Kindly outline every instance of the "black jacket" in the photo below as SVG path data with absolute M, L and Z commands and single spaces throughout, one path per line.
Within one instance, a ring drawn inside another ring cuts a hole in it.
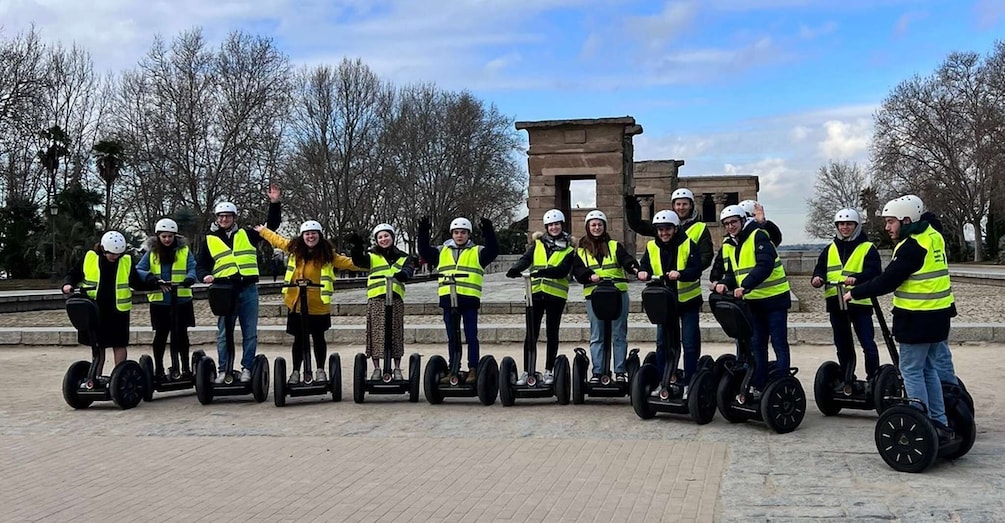
M 108 261 L 103 254 L 98 253 L 99 270 L 101 275 L 96 293 L 95 300 L 102 311 L 119 312 L 116 307 L 116 282 L 119 260 L 112 262 Z M 70 269 L 64 278 L 63 283 L 76 287 L 84 280 L 83 266 L 85 257 L 82 256 L 72 264 Z M 137 291 L 150 290 L 158 286 L 149 284 L 140 277 L 135 268 L 138 258 L 131 256 L 131 265 L 129 277 L 129 287 Z
M 206 239 L 202 239 L 196 260 L 196 271 L 198 281 L 202 281 L 208 275 L 213 274 L 214 262 L 207 246 Z M 266 227 L 275 231 L 281 224 L 281 202 L 269 204 Z M 229 247 L 233 247 L 233 234 L 236 234 L 236 230 L 231 234 L 214 226 L 206 236 L 217 236 Z M 260 234 L 251 228 L 245 228 L 249 241 L 256 249 L 263 240 Z M 239 279 L 241 284 L 258 283 L 259 276 L 243 276 Z
M 927 252 L 910 234 L 924 232 L 930 225 L 926 220 L 901 228 L 901 236 L 906 238 L 897 251 L 895 256 L 880 275 L 861 285 L 857 285 L 850 291 L 853 298 L 860 299 L 883 295 L 893 292 L 914 273 L 922 268 Z M 951 318 L 957 315 L 955 303 L 946 308 L 930 311 L 912 311 L 893 307 L 893 335 L 900 343 L 932 343 L 948 340 Z
M 677 260 L 678 248 L 685 240 L 692 243 L 689 257 L 684 268 L 681 272 L 680 281 L 689 282 L 699 281 L 702 274 L 701 262 L 697 248 L 693 241 L 684 234 L 676 233 L 669 243 L 662 242 L 658 237 L 653 240 L 659 248 L 660 259 L 663 269 L 677 267 Z M 653 278 L 658 278 L 661 274 L 653 274 L 654 270 L 650 258 L 648 245 L 640 262 L 640 270 L 651 274 Z M 680 310 L 685 311 L 699 309 L 704 301 L 700 293 L 698 296 L 680 304 Z M 664 273 L 669 271 L 665 269 Z
M 761 226 L 755 221 L 750 218 L 736 239 L 726 237 L 723 242 L 732 244 L 738 252 L 746 241 L 754 241 L 755 265 L 744 281 L 744 290 L 748 292 L 766 280 L 774 269 L 775 261 L 778 255 L 773 242 L 766 234 L 753 234 Z M 737 288 L 737 282 L 732 268 L 727 273 L 722 256 L 721 247 L 713 262 L 709 280 L 714 283 L 723 283 L 731 290 Z M 768 298 L 747 301 L 748 305 L 753 309 L 773 310 L 778 309 L 788 309 L 791 305 L 790 293 L 784 293 Z
M 363 245 L 356 245 L 350 253 L 353 265 L 362 269 L 371 269 L 369 253 L 375 254 L 384 258 L 388 265 L 392 265 L 402 258 L 405 258 L 403 265 L 399 273 L 401 276 L 398 280 L 403 283 L 413 277 L 415 268 L 415 263 L 414 258 L 393 245 L 388 249 L 382 249 L 378 246 L 371 248 L 369 252 L 363 251 Z
M 878 276 L 882 271 L 882 262 L 878 250 L 873 246 L 867 253 L 864 260 L 862 272 L 855 275 L 857 286 Z M 832 244 L 837 246 L 839 258 L 842 264 L 846 263 L 849 257 L 858 246 L 868 241 L 868 235 L 863 231 L 849 242 L 836 237 Z M 820 253 L 815 267 L 813 271 L 812 277 L 819 277 L 826 282 L 828 258 L 831 245 L 827 245 Z M 843 298 L 837 296 L 826 298 L 826 311 L 830 313 L 840 311 L 838 300 Z M 853 304 L 849 303 L 848 307 L 860 313 L 871 313 L 872 308 L 868 305 Z

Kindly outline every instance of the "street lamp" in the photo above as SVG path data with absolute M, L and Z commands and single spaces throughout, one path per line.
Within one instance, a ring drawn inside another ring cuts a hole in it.
M 59 212 L 58 206 L 54 205 L 50 205 L 49 209 L 50 217 L 50 225 L 52 241 L 52 250 L 51 273 L 50 275 L 51 281 L 55 282 L 58 278 L 56 270 L 56 253 L 55 230 L 55 219 Z

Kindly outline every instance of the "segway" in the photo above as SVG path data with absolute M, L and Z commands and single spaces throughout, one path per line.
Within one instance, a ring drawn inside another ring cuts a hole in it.
M 195 387 L 195 376 L 192 370 L 197 368 L 201 360 L 205 355 L 204 351 L 198 350 L 191 354 L 190 361 L 186 354 L 182 354 L 179 345 L 174 343 L 187 326 L 182 325 L 178 311 L 178 293 L 179 283 L 159 280 L 158 285 L 162 287 L 170 286 L 171 305 L 169 305 L 171 326 L 170 337 L 170 345 L 171 365 L 166 375 L 155 375 L 153 358 L 149 355 L 142 355 L 139 359 L 139 364 L 144 373 L 146 386 L 144 400 L 152 401 L 154 392 L 167 392 L 191 389 Z
M 557 355 L 554 365 L 554 380 L 552 384 L 545 384 L 541 374 L 536 371 L 537 341 L 534 337 L 533 302 L 532 285 L 530 273 L 523 273 L 525 288 L 525 323 L 524 368 L 527 373 L 526 384 L 517 384 L 518 369 L 515 360 L 508 356 L 503 358 L 500 365 L 499 398 L 503 406 L 513 406 L 517 398 L 547 398 L 555 396 L 561 405 L 568 405 L 570 398 L 570 368 L 566 355 Z
M 751 350 L 750 340 L 753 331 L 749 308 L 746 303 L 729 295 L 714 293 L 709 296 L 709 304 L 714 316 L 727 335 L 737 341 L 738 358 L 725 360 L 723 373 L 716 390 L 716 403 L 721 416 L 732 424 L 752 420 L 762 421 L 778 434 L 787 433 L 796 429 L 803 419 L 806 411 L 806 397 L 799 380 L 795 378 L 798 368 L 791 368 L 786 372 L 770 372 L 761 397 L 757 399 L 750 394 L 749 387 L 756 366 Z
M 293 384 L 287 383 L 286 364 L 285 358 L 277 357 L 274 361 L 274 404 L 278 407 L 285 406 L 287 396 L 294 397 L 331 394 L 334 402 L 341 401 L 342 392 L 341 383 L 341 367 L 339 354 L 335 352 L 330 353 L 328 361 L 329 377 L 327 382 L 315 381 L 312 369 L 313 353 L 308 325 L 309 317 L 307 302 L 308 288 L 320 288 L 322 284 L 314 283 L 308 279 L 299 279 L 283 287 L 298 289 L 297 305 L 300 317 L 300 334 L 303 341 L 302 347 L 304 372 L 300 382 Z
M 713 419 L 716 408 L 716 384 L 713 373 L 713 359 L 707 355 L 700 358 L 695 372 L 688 384 L 688 396 L 684 395 L 683 373 L 678 367 L 681 351 L 680 323 L 675 283 L 662 276 L 648 284 L 642 293 L 643 308 L 652 324 L 662 325 L 663 346 L 666 351 L 666 362 L 663 375 L 659 376 L 655 361 L 643 363 L 631 382 L 631 400 L 634 411 L 641 419 L 651 419 L 659 412 L 690 415 L 697 424 L 707 424 Z M 654 395 L 655 390 L 660 391 Z
M 426 399 L 431 404 L 439 404 L 447 397 L 472 397 L 477 396 L 482 404 L 488 406 L 495 402 L 499 389 L 499 378 L 498 365 L 492 355 L 481 355 L 476 368 L 476 382 L 472 384 L 466 381 L 468 373 L 460 370 L 462 356 L 460 317 L 456 292 L 457 280 L 468 276 L 463 274 L 439 275 L 439 279 L 449 286 L 451 311 L 455 344 L 448 343 L 449 356 L 450 360 L 449 364 L 439 355 L 432 356 L 426 365 L 423 378 Z
M 586 396 L 595 397 L 624 397 L 631 393 L 630 383 L 640 366 L 638 354 L 639 349 L 632 349 L 626 357 L 625 364 L 628 379 L 625 383 L 614 380 L 611 375 L 612 347 L 612 322 L 619 317 L 622 311 L 621 300 L 621 291 L 616 288 L 615 283 L 625 283 L 629 280 L 622 278 L 602 278 L 595 287 L 590 298 L 595 316 L 604 323 L 604 329 L 602 355 L 602 372 L 598 383 L 591 383 L 586 376 L 591 366 L 587 350 L 581 347 L 576 347 L 572 373 L 572 404 L 584 404 Z
M 410 355 L 408 364 L 409 372 L 408 379 L 394 379 L 392 364 L 393 319 L 393 288 L 394 280 L 393 276 L 385 276 L 384 338 L 384 352 L 381 378 L 377 380 L 367 380 L 368 359 L 364 353 L 357 353 L 354 362 L 353 398 L 355 403 L 364 403 L 366 393 L 387 395 L 394 394 L 408 394 L 408 401 L 413 403 L 418 402 L 420 385 L 421 354 L 415 353 Z
M 836 415 L 844 408 L 862 410 L 875 410 L 880 414 L 893 403 L 893 399 L 903 397 L 903 386 L 897 367 L 899 359 L 896 347 L 887 327 L 882 311 L 877 300 L 873 297 L 873 304 L 893 364 L 883 364 L 869 380 L 860 380 L 855 377 L 857 353 L 853 350 L 849 356 L 848 365 L 843 374 L 839 363 L 832 361 L 825 361 L 817 370 L 814 382 L 814 400 L 820 412 L 826 416 Z M 840 313 L 849 321 L 849 331 L 851 334 L 850 318 L 848 318 L 848 305 L 843 298 L 846 289 L 843 281 L 833 281 L 825 284 L 836 288 Z
M 255 356 L 251 371 L 252 379 L 248 382 L 241 382 L 234 369 L 235 351 L 234 331 L 236 326 L 236 303 L 241 284 L 227 278 L 221 278 L 214 281 L 208 290 L 208 298 L 213 315 L 224 317 L 225 333 L 225 346 L 227 354 L 226 368 L 220 370 L 225 373 L 224 383 L 217 384 L 214 379 L 217 369 L 215 361 L 210 356 L 204 356 L 196 368 L 196 391 L 198 401 L 204 405 L 210 405 L 216 396 L 238 396 L 251 394 L 255 402 L 264 402 L 268 396 L 269 373 L 267 357 L 261 354 Z
M 109 376 L 99 376 L 97 372 L 99 362 L 103 361 L 105 349 L 99 348 L 98 333 L 101 327 L 100 311 L 96 302 L 86 295 L 86 291 L 95 289 L 80 287 L 66 299 L 66 311 L 73 326 L 80 332 L 86 332 L 91 345 L 91 361 L 77 361 L 70 365 L 64 376 L 62 387 L 62 391 L 65 402 L 74 409 L 85 409 L 96 401 L 111 401 L 122 410 L 133 408 L 141 402 L 146 392 L 146 379 L 142 369 L 136 361 L 128 360 L 116 364 Z

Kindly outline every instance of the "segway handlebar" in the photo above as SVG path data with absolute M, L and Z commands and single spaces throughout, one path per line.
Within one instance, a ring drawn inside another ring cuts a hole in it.
M 836 288 L 838 301 L 839 310 L 843 311 L 847 311 L 847 302 L 844 301 L 844 295 L 846 291 L 846 285 L 844 281 L 825 281 L 825 288 L 832 287 Z

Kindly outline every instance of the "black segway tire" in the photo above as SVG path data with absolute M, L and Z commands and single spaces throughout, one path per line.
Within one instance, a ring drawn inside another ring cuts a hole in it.
M 354 359 L 353 376 L 353 401 L 358 404 L 365 402 L 365 384 L 367 368 L 367 359 L 364 353 L 357 353 Z
M 841 379 L 842 372 L 838 363 L 831 361 L 826 361 L 817 370 L 814 381 L 814 399 L 818 409 L 824 416 L 832 416 L 836 415 L 841 411 L 842 407 L 835 402 L 833 398 L 833 393 L 837 380 Z
M 656 366 L 656 351 L 649 351 L 644 358 L 642 363 L 643 365 L 650 364 Z
M 342 402 L 342 377 L 341 362 L 339 353 L 333 352 L 328 359 L 329 388 L 333 402 Z
M 730 423 L 738 423 L 747 421 L 746 416 L 736 411 L 732 406 L 736 396 L 739 394 L 744 375 L 746 371 L 745 369 L 736 369 L 731 372 L 729 371 L 724 372 L 718 383 L 716 391 L 716 402 L 719 413 L 724 419 Z
M 719 356 L 714 362 L 713 367 L 713 381 L 718 384 L 721 380 L 727 369 L 731 369 L 735 364 L 737 360 L 736 355 L 727 353 Z
M 148 402 L 153 400 L 154 384 L 154 364 L 151 356 L 147 355 L 141 355 L 138 362 L 144 374 L 144 391 L 143 400 Z
M 412 403 L 417 403 L 419 400 L 419 396 L 421 385 L 421 354 L 414 353 L 409 356 L 409 372 L 408 376 L 409 384 L 408 401 Z
M 194 374 L 201 360 L 207 356 L 203 350 L 197 350 L 191 354 L 191 362 L 190 371 Z
M 207 406 L 213 402 L 213 392 L 214 380 L 216 373 L 216 365 L 213 359 L 208 357 L 204 357 L 195 370 L 195 386 L 197 398 L 200 403 Z
M 709 423 L 714 417 L 717 408 L 716 401 L 716 383 L 710 366 L 706 367 L 700 367 L 692 381 L 689 389 L 688 404 L 689 412 L 692 418 L 697 424 L 702 425 Z
M 560 405 L 567 405 L 570 403 L 571 383 L 572 378 L 571 371 L 568 359 L 565 355 L 561 355 L 556 358 L 554 373 L 554 384 L 556 397 Z
M 285 359 L 281 357 L 277 357 L 274 361 L 273 378 L 274 378 L 273 391 L 274 403 L 276 407 L 283 407 L 286 403 L 286 392 L 287 383 L 286 364 Z
M 777 433 L 782 434 L 792 432 L 801 424 L 806 412 L 806 396 L 800 382 L 794 376 L 787 376 L 770 382 L 765 389 L 759 405 L 762 418 L 769 427 Z
M 586 358 L 577 354 L 573 360 L 571 382 L 571 400 L 573 404 L 579 405 L 585 403 L 586 373 L 587 375 L 589 363 Z
M 696 368 L 699 370 L 705 368 L 711 371 L 713 369 L 715 361 L 710 355 L 704 355 L 699 358 Z
M 268 399 L 269 389 L 269 370 L 267 356 L 259 354 L 255 356 L 252 367 L 252 380 L 251 385 L 252 391 L 252 395 L 255 401 L 259 403 L 263 402 Z
M 429 403 L 435 405 L 443 402 L 443 396 L 439 390 L 439 381 L 447 373 L 447 364 L 443 357 L 438 355 L 435 355 L 430 358 L 425 367 L 423 378 L 424 394 Z
M 120 409 L 127 410 L 136 406 L 144 399 L 146 384 L 146 378 L 142 369 L 136 361 L 126 360 L 115 366 L 111 374 L 109 384 L 111 399 Z
M 627 375 L 628 382 L 631 383 L 634 376 L 638 371 L 641 365 L 636 351 L 630 354 L 626 359 L 625 364 L 625 368 Z
M 647 364 L 643 365 L 635 374 L 630 384 L 630 396 L 633 409 L 639 418 L 644 419 L 650 419 L 655 417 L 656 412 L 648 401 L 650 394 L 658 385 L 659 379 L 655 364 Z
M 82 397 L 78 394 L 81 383 L 88 378 L 90 367 L 90 362 L 81 360 L 71 364 L 64 376 L 62 388 L 63 397 L 68 406 L 74 409 L 85 409 L 93 403 L 93 400 Z
M 903 385 L 899 371 L 894 365 L 886 364 L 881 367 L 874 383 L 873 392 L 873 401 L 878 414 L 882 414 L 887 409 L 895 405 L 901 404 L 900 399 L 905 396 Z
M 971 395 L 968 391 L 962 379 L 957 376 L 958 384 L 962 398 L 969 408 L 972 417 L 975 417 L 976 413 L 973 399 Z
M 480 360 L 477 367 L 476 386 L 477 395 L 481 403 L 486 406 L 492 405 L 496 400 L 499 393 L 499 369 L 495 359 L 491 356 L 483 356 Z
M 514 389 L 517 378 L 517 373 L 516 364 L 512 357 L 507 356 L 502 359 L 499 370 L 499 397 L 501 405 L 505 407 L 511 406 L 515 404 L 515 398 Z
M 960 458 L 970 451 L 976 440 L 976 426 L 972 403 L 972 398 L 967 391 L 962 380 L 957 377 L 959 385 L 943 384 L 945 408 L 949 423 L 956 435 L 961 441 L 957 448 L 942 455 L 945 459 L 954 460 Z
M 875 427 L 874 436 L 877 450 L 888 466 L 900 472 L 917 473 L 922 472 L 931 466 L 938 457 L 939 446 L 938 437 L 935 429 L 922 411 L 908 405 L 899 404 L 888 408 L 880 416 Z

